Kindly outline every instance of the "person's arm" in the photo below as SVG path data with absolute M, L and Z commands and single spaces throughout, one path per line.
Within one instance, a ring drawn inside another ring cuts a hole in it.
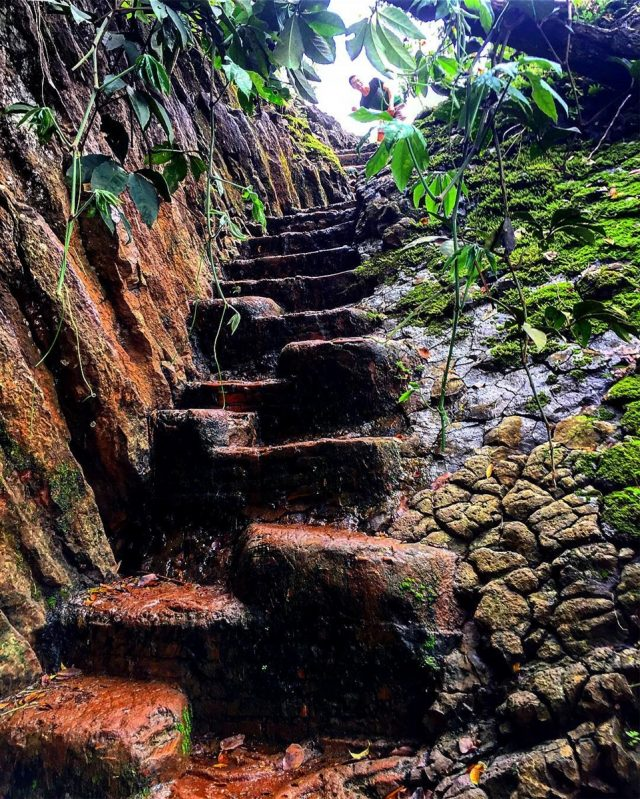
M 383 83 L 382 88 L 387 98 L 388 107 L 387 109 L 389 114 L 393 115 L 395 111 L 394 100 L 394 96 L 392 88 Z

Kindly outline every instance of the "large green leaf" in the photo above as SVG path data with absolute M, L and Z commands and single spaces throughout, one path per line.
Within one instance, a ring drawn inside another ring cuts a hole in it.
M 147 178 L 155 187 L 160 197 L 165 201 L 171 203 L 172 200 L 171 193 L 164 177 L 160 172 L 147 168 L 137 170 L 137 174 Z
M 525 333 L 531 340 L 534 344 L 539 352 L 546 346 L 547 340 L 546 334 L 542 331 L 526 322 L 522 324 L 522 328 Z
M 401 70 L 415 70 L 415 60 L 408 51 L 401 40 L 389 29 L 376 22 L 374 29 L 382 46 L 382 51 L 385 58 L 390 64 Z
M 385 63 L 381 52 L 383 48 L 382 44 L 377 36 L 373 25 L 367 25 L 365 34 L 364 46 L 368 60 L 377 71 L 386 76 L 390 77 L 391 75 Z
M 168 9 L 166 4 L 160 0 L 149 0 L 152 10 L 158 20 L 161 22 L 167 17 L 168 13 Z
M 253 82 L 248 72 L 231 60 L 228 64 L 223 64 L 223 69 L 229 80 L 235 84 L 239 91 L 246 95 L 247 97 L 251 95 L 253 88 Z
M 394 6 L 385 6 L 379 10 L 380 17 L 383 17 L 388 26 L 394 30 L 399 36 L 419 40 L 424 38 L 424 34 L 402 10 Z
M 353 38 L 347 39 L 345 42 L 345 46 L 349 55 L 351 60 L 355 60 L 360 54 L 364 46 L 366 34 L 369 26 L 368 20 L 360 20 L 349 27 L 347 31 L 347 35 L 353 35 Z
M 296 69 L 300 68 L 304 51 L 304 46 L 299 19 L 296 15 L 290 17 L 280 35 L 277 46 L 273 52 L 272 57 L 275 63 L 290 69 Z
M 97 154 L 88 154 L 81 157 L 80 162 L 80 166 L 82 174 L 82 183 L 90 183 L 94 170 L 100 165 L 110 160 L 108 156 L 99 153 Z M 66 177 L 70 182 L 72 178 L 73 165 L 66 171 Z
M 300 23 L 300 29 L 304 45 L 304 52 L 313 62 L 321 64 L 330 64 L 334 63 L 336 56 L 336 49 L 333 39 L 327 39 L 317 34 L 302 20 Z
M 151 227 L 156 220 L 158 215 L 160 203 L 158 193 L 153 183 L 138 173 L 133 173 L 129 175 L 128 184 L 129 193 L 142 219 L 147 226 Z
M 149 123 L 151 116 L 151 110 L 149 106 L 147 94 L 131 87 L 127 87 L 127 93 L 128 99 L 142 130 L 145 130 Z
M 491 29 L 494 17 L 493 11 L 490 0 L 464 0 L 464 3 L 467 8 L 478 17 L 483 28 L 486 34 Z
M 408 139 L 402 139 L 397 142 L 393 149 L 393 155 L 391 163 L 391 168 L 394 179 L 399 190 L 404 192 L 407 186 L 414 167 L 409 148 Z
M 191 38 L 191 34 L 187 24 L 179 13 L 167 5 L 167 12 L 180 38 L 182 49 L 186 48 Z
M 391 156 L 391 151 L 388 146 L 386 141 L 383 141 L 378 148 L 372 157 L 367 163 L 365 169 L 365 176 L 368 179 L 379 173 L 387 164 Z
M 163 105 L 153 97 L 147 94 L 147 101 L 152 112 L 164 130 L 170 143 L 173 143 L 174 139 L 174 133 L 172 124 L 167 112 Z
M 553 93 L 551 92 L 548 84 L 537 75 L 527 72 L 527 76 L 530 82 L 532 90 L 532 98 L 535 104 L 547 117 L 551 118 L 554 122 L 558 122 L 558 114 Z
M 172 194 L 176 191 L 181 181 L 185 179 L 188 173 L 188 162 L 186 156 L 182 153 L 174 153 L 172 158 L 165 167 L 163 175 Z
M 161 93 L 167 95 L 171 93 L 171 85 L 169 76 L 164 65 L 153 56 L 148 53 L 146 53 L 138 57 L 137 62 L 140 73 L 146 81 L 152 88 Z
M 375 111 L 362 107 L 350 115 L 355 121 L 367 123 L 367 122 L 382 121 L 390 121 L 394 118 L 386 111 Z
M 311 16 L 305 16 L 305 20 L 310 27 L 319 35 L 325 37 L 331 37 L 344 34 L 346 30 L 344 23 L 338 15 L 332 12 L 326 11 L 322 11 Z
M 127 186 L 128 178 L 128 173 L 115 161 L 110 159 L 96 166 L 92 173 L 91 182 L 92 189 L 99 189 L 115 195 L 122 193 Z
M 317 103 L 318 101 L 314 90 L 306 76 L 302 70 L 288 70 L 288 73 L 298 93 L 306 100 L 312 103 Z

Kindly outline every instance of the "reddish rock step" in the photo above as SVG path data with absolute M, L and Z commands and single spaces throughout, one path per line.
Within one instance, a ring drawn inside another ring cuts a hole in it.
M 260 357 L 277 351 L 292 341 L 340 338 L 352 336 L 361 336 L 372 331 L 376 323 L 369 313 L 353 308 L 342 308 L 320 311 L 308 311 L 296 313 L 285 313 L 281 307 L 271 300 L 259 297 L 247 297 L 230 300 L 231 307 L 240 313 L 241 321 L 234 334 L 226 320 L 231 319 L 231 312 L 224 308 L 222 300 L 214 300 L 203 303 L 199 306 L 194 327 L 194 338 L 205 358 L 214 366 L 214 346 L 217 330 L 221 329 L 217 353 L 219 363 L 225 368 L 249 362 L 255 366 Z M 220 319 L 224 315 L 224 323 L 220 327 Z
M 213 446 L 254 446 L 257 438 L 255 413 L 215 409 L 194 409 L 192 410 L 166 410 L 155 412 L 152 416 L 151 434 L 155 441 L 166 435 L 173 437 L 176 432 L 181 436 L 184 447 L 188 450 L 194 440 L 204 440 Z
M 352 243 L 354 239 L 354 221 L 346 221 L 332 226 L 306 231 L 288 231 L 276 235 L 258 236 L 249 239 L 240 246 L 241 253 L 248 258 L 270 255 L 280 255 L 297 254 L 333 248 Z
M 204 439 L 192 442 L 189 449 L 182 446 L 179 431 L 173 436 L 161 436 L 153 450 L 153 470 L 157 499 L 165 512 L 180 518 L 199 514 L 212 521 L 212 509 L 219 515 L 223 509 L 230 514 L 240 513 L 252 518 L 263 518 L 277 508 L 280 513 L 321 509 L 333 515 L 359 511 L 365 513 L 384 501 L 401 482 L 403 475 L 403 456 L 411 455 L 411 447 L 405 442 L 390 438 L 325 438 L 276 446 L 250 447 L 213 447 Z
M 360 275 L 356 270 L 348 270 L 331 275 L 315 276 L 299 276 L 283 278 L 268 278 L 256 280 L 223 281 L 221 285 L 225 296 L 231 298 L 239 296 L 261 296 L 271 298 L 287 311 L 309 309 L 320 310 L 334 308 L 357 302 L 369 293 L 376 281 L 364 275 Z
M 188 745 L 185 735 L 189 710 L 187 698 L 180 690 L 164 683 L 80 675 L 68 670 L 54 677 L 44 688 L 40 686 L 0 704 L 0 795 L 10 797 L 38 795 L 58 799 L 70 791 L 76 796 L 97 799 L 127 797 L 148 784 L 172 779 L 181 774 L 186 766 L 185 750 Z M 108 650 L 99 653 L 108 662 L 109 654 Z
M 276 278 L 289 277 L 299 275 L 325 275 L 347 270 L 359 265 L 361 260 L 357 249 L 347 246 L 289 255 L 273 255 L 247 259 L 239 259 L 230 262 L 224 266 L 225 278 L 229 280 Z
M 177 582 L 152 577 L 133 578 L 78 594 L 65 605 L 57 622 L 56 639 L 62 643 L 61 660 L 89 671 L 127 677 L 163 680 L 179 684 L 192 701 L 195 729 L 232 729 L 235 723 L 246 717 L 255 720 L 262 712 L 269 713 L 252 694 L 257 660 L 252 653 L 262 623 L 249 613 L 240 601 L 220 587 Z

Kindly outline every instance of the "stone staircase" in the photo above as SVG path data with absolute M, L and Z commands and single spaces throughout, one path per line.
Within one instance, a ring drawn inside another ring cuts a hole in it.
M 376 322 L 351 305 L 372 289 L 358 273 L 359 253 L 353 246 L 355 207 L 348 203 L 269 220 L 268 233 L 245 242 L 241 258 L 226 265 L 223 288 L 243 320 L 233 336 L 228 325 L 229 310 L 220 299 L 200 304 L 193 332 L 193 349 L 211 377 L 184 386 L 174 409 L 157 412 L 152 420 L 153 476 L 167 549 L 155 548 L 165 557 L 182 526 L 199 530 L 200 543 L 216 561 L 215 569 L 195 568 L 207 585 L 150 575 L 125 579 L 74 596 L 66 603 L 48 634 L 58 659 L 70 666 L 34 690 L 9 700 L 5 715 L 0 708 L 0 762 L 9 764 L 0 777 L 0 795 L 14 796 L 59 795 L 126 797 L 139 785 L 169 781 L 164 797 L 277 795 L 246 793 L 246 781 L 225 783 L 222 772 L 198 772 L 198 791 L 184 788 L 198 766 L 188 756 L 192 732 L 219 736 L 246 733 L 252 740 L 289 742 L 323 734 L 404 739 L 416 736 L 438 678 L 434 659 L 457 644 L 462 616 L 453 593 L 456 557 L 452 552 L 371 533 L 399 494 L 415 455 L 396 401 L 404 386 L 396 362 L 403 354 L 369 336 Z M 296 794 L 294 772 L 284 797 L 321 796 L 321 792 Z

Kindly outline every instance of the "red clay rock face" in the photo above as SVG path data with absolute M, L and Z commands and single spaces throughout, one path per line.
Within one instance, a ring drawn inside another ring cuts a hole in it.
M 0 792 L 8 790 L 7 796 L 18 797 L 36 794 L 57 797 L 66 789 L 84 797 L 126 797 L 149 781 L 168 780 L 183 773 L 186 760 L 183 751 L 183 734 L 178 727 L 186 718 L 188 703 L 181 691 L 165 684 L 141 682 L 104 677 L 68 676 L 63 672 L 44 686 L 22 696 L 23 705 L 0 709 Z

